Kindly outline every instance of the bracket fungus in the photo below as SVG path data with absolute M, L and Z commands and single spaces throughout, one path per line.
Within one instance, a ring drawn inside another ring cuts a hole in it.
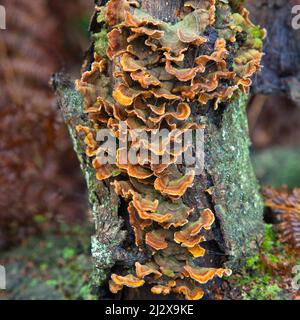
M 251 82 L 250 77 L 260 69 L 262 42 L 266 32 L 252 24 L 245 9 L 240 6 L 235 12 L 227 1 L 208 0 L 204 1 L 186 1 L 182 9 L 178 14 L 178 23 L 171 24 L 157 19 L 140 9 L 138 1 L 120 0 L 109 0 L 105 7 L 97 7 L 103 27 L 108 32 L 106 53 L 96 52 L 90 71 L 86 71 L 76 83 L 77 89 L 83 94 L 85 110 L 95 127 L 89 129 L 79 128 L 86 136 L 87 153 L 93 160 L 95 171 L 99 180 L 107 179 L 114 186 L 116 193 L 128 203 L 129 221 L 134 232 L 135 244 L 141 251 L 150 252 L 149 261 L 141 263 L 137 261 L 135 273 L 131 269 L 123 270 L 123 275 L 112 274 L 109 286 L 112 293 L 116 293 L 125 286 L 136 288 L 146 283 L 153 285 L 151 292 L 155 294 L 181 294 L 187 299 L 195 300 L 203 298 L 204 292 L 199 285 L 212 280 L 216 276 L 230 275 L 231 271 L 227 269 L 201 267 L 201 259 L 205 254 L 205 250 L 200 244 L 205 241 L 205 234 L 211 229 L 216 217 L 210 208 L 205 208 L 200 215 L 184 203 L 183 197 L 187 190 L 193 185 L 195 174 L 192 170 L 185 174 L 181 172 L 175 164 L 176 158 L 184 152 L 184 148 L 172 152 L 170 146 L 176 144 L 176 137 L 188 129 L 202 127 L 191 116 L 196 108 L 201 108 L 208 104 L 216 109 L 225 101 L 241 91 L 248 92 Z M 170 161 L 160 166 L 151 162 L 151 157 L 146 161 L 133 164 L 121 164 L 121 147 L 117 151 L 117 165 L 99 163 L 95 155 L 102 146 L 94 141 L 93 131 L 103 128 L 110 130 L 112 135 L 121 143 L 121 132 L 116 128 L 120 121 L 126 121 L 131 147 L 139 147 L 139 151 L 154 154 L 161 157 L 168 154 Z M 152 144 L 142 140 L 138 142 L 132 128 L 148 134 L 166 127 L 172 134 L 159 144 Z M 95 42 L 95 49 L 101 46 Z

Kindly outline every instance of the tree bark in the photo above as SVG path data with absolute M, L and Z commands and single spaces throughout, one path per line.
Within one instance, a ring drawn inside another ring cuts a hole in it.
M 183 198 L 184 203 L 194 208 L 196 213 L 201 213 L 205 208 L 209 208 L 216 214 L 216 222 L 208 235 L 205 247 L 207 253 L 203 259 L 202 264 L 207 267 L 217 267 L 221 265 L 235 269 L 240 265 L 249 252 L 255 250 L 257 242 L 261 240 L 262 232 L 262 217 L 263 205 L 259 194 L 257 182 L 250 162 L 248 130 L 245 108 L 247 98 L 243 93 L 237 98 L 223 104 L 221 108 L 214 111 L 210 108 L 201 111 L 197 116 L 205 119 L 206 125 L 204 134 L 205 144 L 205 161 L 203 173 L 196 177 L 192 188 L 188 189 Z M 109 183 L 97 181 L 91 166 L 90 159 L 85 155 L 82 138 L 78 134 L 75 129 L 78 124 L 89 125 L 89 121 L 84 114 L 81 95 L 75 91 L 73 83 L 65 80 L 60 74 L 53 79 L 53 84 L 57 92 L 60 106 L 74 144 L 74 149 L 78 156 L 82 169 L 87 181 L 88 191 L 95 223 L 96 232 L 92 240 L 92 252 L 98 272 L 98 283 L 103 286 L 102 297 L 111 297 L 107 292 L 107 276 L 114 265 L 131 266 L 137 261 L 142 261 L 147 258 L 134 247 L 130 252 L 123 249 L 130 227 L 126 222 L 127 207 L 123 200 L 119 199 L 111 188 Z M 170 1 L 160 0 L 141 0 L 142 9 L 155 17 L 168 22 L 177 22 L 177 12 L 184 4 L 183 0 Z M 145 286 L 139 289 L 124 289 L 122 295 L 115 295 L 114 299 L 142 299 L 153 298 Z M 213 299 L 213 291 L 214 281 L 206 289 L 211 294 L 206 297 Z M 90 48 L 87 65 L 91 64 L 89 60 L 94 47 Z M 95 31 L 96 22 L 92 20 L 91 31 Z M 102 1 L 97 3 L 104 5 Z
M 267 29 L 268 36 L 265 42 L 264 49 L 265 55 L 262 62 L 263 67 L 262 71 L 255 77 L 253 85 L 253 94 L 276 95 L 284 95 L 289 97 L 300 107 L 300 100 L 299 92 L 300 84 L 300 31 L 293 28 L 292 20 L 296 17 L 292 12 L 293 6 L 300 4 L 300 0 L 246 0 L 246 6 L 250 11 L 252 20 L 256 23 Z

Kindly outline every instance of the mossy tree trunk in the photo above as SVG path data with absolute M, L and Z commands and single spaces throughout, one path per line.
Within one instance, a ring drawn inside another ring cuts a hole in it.
M 245 110 L 247 98 L 244 94 L 240 93 L 217 109 L 209 108 L 201 111 L 201 121 L 205 120 L 206 125 L 204 134 L 205 148 L 204 172 L 196 177 L 192 188 L 188 189 L 183 198 L 183 202 L 200 214 L 204 208 L 209 208 L 216 214 L 216 223 L 209 233 L 205 247 L 207 253 L 203 261 L 203 265 L 209 267 L 216 267 L 223 265 L 234 269 L 240 265 L 250 249 L 253 251 L 262 234 L 263 208 L 258 186 L 249 157 L 249 145 L 247 119 Z M 107 276 L 111 268 L 116 264 L 132 266 L 136 260 L 142 262 L 145 257 L 134 247 L 130 252 L 124 249 L 129 226 L 123 223 L 123 218 L 127 211 L 126 204 L 118 198 L 108 183 L 97 181 L 89 159 L 85 154 L 82 138 L 78 134 L 75 129 L 78 124 L 87 125 L 89 121 L 83 110 L 83 100 L 79 93 L 75 91 L 73 83 L 65 80 L 63 76 L 57 75 L 53 82 L 57 92 L 62 112 L 67 125 L 86 180 L 95 223 L 96 233 L 92 240 L 92 252 L 98 272 L 98 283 L 103 285 L 103 297 L 107 292 Z M 162 0 L 141 0 L 142 9 L 156 18 L 169 22 L 175 22 L 177 12 L 184 4 L 183 0 L 166 1 Z M 151 297 L 143 287 L 137 290 L 124 290 L 122 296 L 115 297 L 124 299 L 145 299 Z M 213 298 L 213 290 L 211 285 L 208 291 L 212 294 L 206 298 Z M 92 33 L 96 25 L 94 20 L 91 24 Z M 93 52 L 93 46 L 90 51 L 91 57 Z

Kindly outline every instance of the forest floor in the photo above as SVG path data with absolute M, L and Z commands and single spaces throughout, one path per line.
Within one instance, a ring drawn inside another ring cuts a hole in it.
M 90 259 L 89 235 L 91 230 L 90 226 L 81 226 L 69 227 L 63 224 L 42 237 L 34 237 L 25 242 L 20 246 L 3 254 L 0 259 L 0 263 L 6 267 L 7 277 L 7 289 L 0 292 L 0 299 L 33 300 L 93 300 L 97 299 L 97 293 L 93 289 L 89 280 L 93 270 L 92 263 Z M 247 259 L 244 267 L 235 272 L 234 275 L 224 281 L 217 299 L 236 300 L 283 300 L 300 299 L 300 292 L 292 289 L 292 268 L 300 263 L 299 259 L 281 243 L 277 239 L 271 225 L 265 225 L 265 239 L 261 246 L 260 253 Z
M 63 223 L 52 228 L 46 233 L 37 237 L 33 237 L 27 240 L 19 246 L 13 249 L 8 252 L 0 253 L 0 264 L 6 267 L 6 291 L 0 291 L 0 299 L 28 300 L 59 300 L 96 299 L 97 295 L 92 292 L 92 288 L 90 284 L 90 276 L 93 271 L 92 262 L 90 258 L 90 237 L 93 228 L 89 225 L 78 225 L 70 227 Z
M 90 258 L 90 237 L 93 232 L 93 226 L 87 223 L 82 225 L 69 226 L 64 223 L 52 227 L 44 234 L 28 239 L 18 246 L 6 252 L 0 252 L 0 264 L 6 267 L 7 289 L 0 291 L 0 299 L 16 299 L 47 300 L 56 299 L 60 300 L 97 299 L 97 293 L 91 284 L 90 277 L 93 272 L 92 262 Z M 260 247 L 260 253 L 248 258 L 243 268 L 235 272 L 233 276 L 223 281 L 222 288 L 216 299 L 253 300 L 281 300 L 300 299 L 300 291 L 292 289 L 293 273 L 293 268 L 300 264 L 300 259 L 284 245 L 279 242 L 271 225 L 265 224 L 265 238 Z M 294 168 L 298 168 L 299 152 L 286 150 L 282 151 L 276 149 L 260 153 L 254 157 L 254 165 L 260 181 L 263 185 L 281 186 L 285 181 L 291 188 L 300 184 L 300 174 L 295 174 Z M 291 156 L 287 156 L 287 152 L 291 152 Z M 40 223 L 46 223 L 41 219 Z M 290 159 L 288 164 L 286 159 Z
M 300 258 L 285 245 L 278 240 L 276 234 L 273 230 L 273 225 L 265 224 L 265 236 L 259 250 L 258 254 L 252 256 L 247 259 L 244 266 L 236 272 L 222 284 L 223 294 L 220 295 L 220 298 L 233 300 L 300 300 L 300 291 L 293 288 L 299 280 L 297 276 L 293 271 L 296 266 L 300 266 Z

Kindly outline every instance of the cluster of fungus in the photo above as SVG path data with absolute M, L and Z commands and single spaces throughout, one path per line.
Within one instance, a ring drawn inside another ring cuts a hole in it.
M 188 188 L 193 185 L 195 172 L 190 170 L 183 174 L 176 165 L 176 159 L 185 149 L 174 150 L 178 136 L 187 130 L 204 127 L 192 118 L 193 108 L 209 104 L 216 109 L 220 103 L 229 100 L 239 90 L 246 92 L 251 84 L 250 76 L 260 68 L 262 39 L 265 33 L 250 22 L 247 11 L 243 8 L 233 14 L 229 1 L 186 1 L 178 16 L 178 23 L 172 24 L 156 19 L 142 10 L 137 0 L 110 0 L 106 6 L 98 7 L 98 22 L 103 27 L 96 39 L 104 40 L 105 45 L 96 42 L 94 59 L 90 71 L 85 72 L 77 83 L 77 89 L 83 94 L 86 112 L 93 123 L 93 127 L 77 127 L 85 134 L 86 154 L 91 158 L 98 180 L 108 179 L 118 195 L 127 201 L 129 220 L 134 232 L 135 244 L 142 251 L 151 253 L 149 260 L 143 264 L 136 262 L 135 269 L 126 274 L 112 274 L 109 286 L 111 292 L 116 293 L 125 286 L 133 288 L 143 286 L 145 282 L 152 285 L 151 292 L 155 294 L 181 293 L 186 299 L 201 299 L 205 293 L 200 286 L 217 277 L 231 274 L 231 270 L 219 268 L 203 268 L 198 260 L 205 255 L 205 250 L 200 244 L 205 241 L 205 232 L 211 229 L 215 219 L 213 212 L 208 207 L 199 215 L 183 202 L 182 198 Z M 151 162 L 152 157 L 135 164 L 125 164 L 121 161 L 122 147 L 115 153 L 105 149 L 106 156 L 117 159 L 115 164 L 102 163 L 103 145 L 96 141 L 96 131 L 102 128 L 108 129 L 119 142 L 122 136 L 119 127 L 120 120 L 126 123 L 131 147 L 162 157 L 165 153 L 169 153 L 169 163 L 155 164 Z M 168 136 L 167 140 L 156 145 L 136 138 L 136 129 L 149 133 L 163 128 L 176 133 Z

